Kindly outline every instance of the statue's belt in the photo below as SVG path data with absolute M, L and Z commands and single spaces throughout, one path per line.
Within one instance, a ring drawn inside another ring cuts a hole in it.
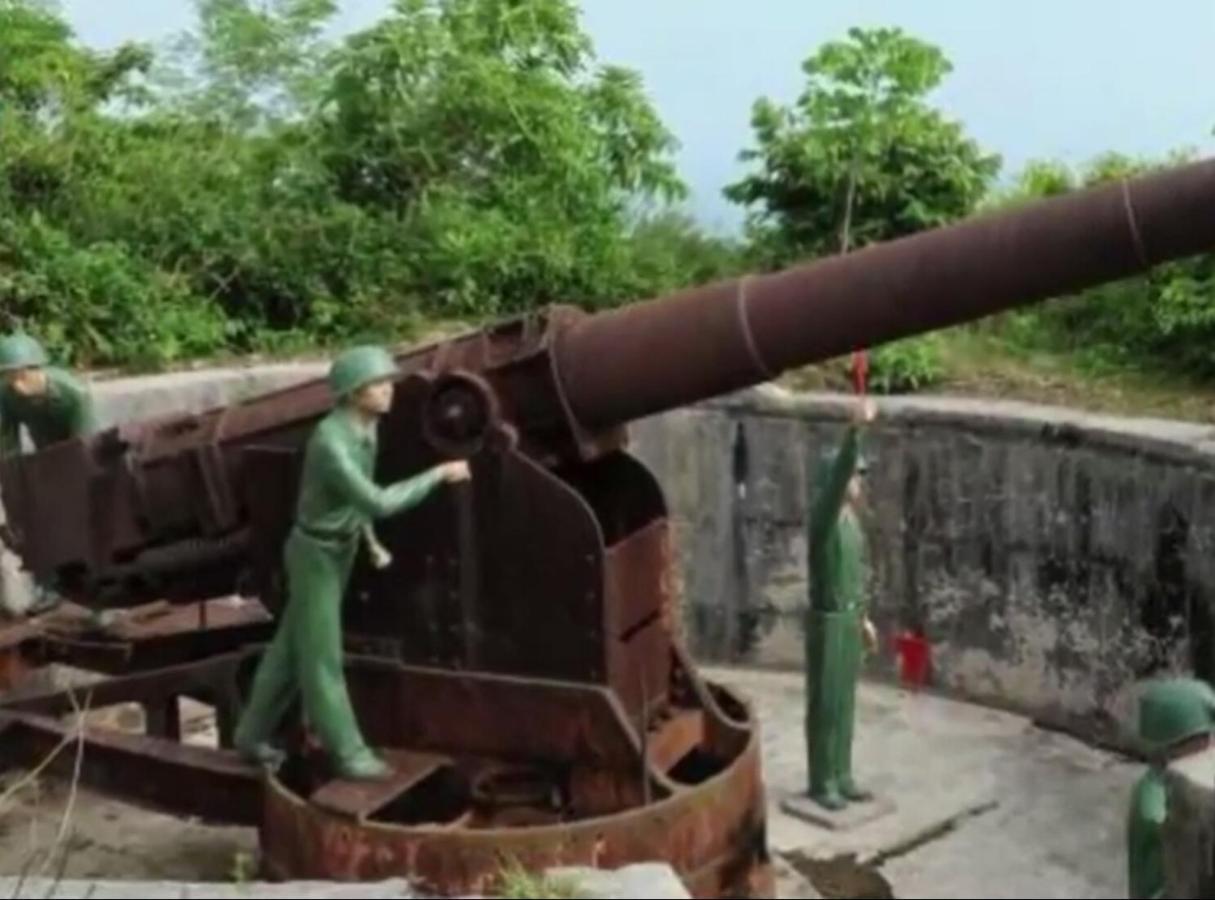
M 825 619 L 858 618 L 863 612 L 861 606 L 857 605 L 846 609 L 830 610 L 826 610 L 810 609 L 811 616 Z
M 356 539 L 358 535 L 358 529 L 349 530 L 317 528 L 297 521 L 295 527 L 301 534 L 314 540 L 330 543 L 345 543 Z

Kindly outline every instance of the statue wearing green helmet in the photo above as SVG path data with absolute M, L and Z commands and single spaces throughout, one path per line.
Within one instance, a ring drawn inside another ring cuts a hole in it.
M 68 371 L 50 365 L 45 349 L 33 338 L 21 332 L 0 339 L 0 370 L 4 383 L 0 391 L 0 455 L 9 456 L 21 452 L 21 428 L 26 429 L 36 449 L 58 442 L 87 435 L 96 430 L 96 418 L 91 396 L 85 385 Z
M 392 357 L 384 348 L 376 346 L 361 346 L 345 351 L 332 364 L 329 375 L 330 388 L 337 398 L 346 398 L 356 391 L 371 383 L 395 377 L 399 372 Z
M 1139 735 L 1152 765 L 1133 787 L 1127 821 L 1127 855 L 1129 894 L 1130 898 L 1156 898 L 1165 896 L 1165 879 L 1163 855 L 1162 832 L 1167 816 L 1167 793 L 1164 771 L 1170 761 L 1208 744 L 1215 722 L 1215 691 L 1205 682 L 1192 678 L 1171 678 L 1153 682 L 1144 690 L 1139 703 Z
M 66 370 L 50 365 L 47 353 L 38 341 L 25 333 L 16 333 L 0 338 L 0 457 L 10 457 L 22 453 L 22 430 L 27 433 L 33 446 L 38 449 L 66 440 L 87 436 L 96 430 L 97 425 L 92 397 L 85 384 Z M 10 614 L 39 613 L 55 605 L 59 598 L 53 584 L 36 584 L 33 605 L 23 609 L 24 604 L 15 604 L 7 588 L 4 593 L 4 606 Z
M 377 540 L 372 527 L 373 520 L 396 515 L 424 501 L 441 483 L 467 480 L 469 472 L 466 462 L 447 463 L 383 488 L 373 481 L 377 444 L 376 421 L 391 409 L 397 366 L 383 348 L 364 346 L 345 351 L 332 364 L 328 380 L 338 406 L 315 427 L 305 452 L 295 523 L 284 549 L 288 597 L 275 637 L 263 656 L 253 682 L 251 694 L 235 734 L 235 746 L 245 757 L 275 767 L 284 756 L 269 741 L 298 693 L 306 716 L 342 778 L 371 779 L 385 777 L 390 771 L 365 743 L 347 693 L 343 667 L 340 608 L 360 542 L 365 542 L 373 565 L 380 569 L 392 565 L 391 555 Z
M 871 651 L 876 649 L 876 633 L 865 611 L 864 591 L 865 541 L 859 518 L 860 484 L 858 477 L 866 468 L 861 453 L 861 431 L 877 414 L 871 400 L 858 403 L 853 425 L 849 426 L 840 449 L 819 460 L 810 508 L 807 536 L 810 600 L 805 633 L 806 699 L 805 723 L 809 780 L 808 797 L 827 810 L 838 811 L 850 803 L 872 799 L 870 793 L 855 782 L 851 765 L 856 692 L 865 644 Z
M 25 368 L 34 368 L 46 366 L 49 361 L 44 349 L 38 341 L 24 333 L 15 333 L 0 339 L 0 371 L 9 371 Z

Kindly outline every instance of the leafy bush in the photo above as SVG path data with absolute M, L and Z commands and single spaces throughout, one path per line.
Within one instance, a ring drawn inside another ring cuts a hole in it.
M 940 339 L 935 333 L 885 344 L 870 352 L 869 386 L 876 392 L 888 394 L 920 391 L 940 382 L 946 373 L 940 345 Z
M 122 362 L 140 366 L 151 366 L 199 355 L 224 344 L 226 324 L 221 311 L 205 298 L 192 295 L 182 281 L 148 266 L 117 243 L 95 243 L 86 249 L 78 247 L 63 233 L 36 217 L 24 222 L 0 221 L 0 305 L 9 329 L 23 329 L 39 335 L 56 354 L 81 366 Z
M 1002 318 L 1001 325 L 1006 338 L 1024 349 L 1042 348 L 1069 353 L 1090 369 L 1150 368 L 1175 374 L 1215 378 L 1215 257 L 1208 255 L 1155 268 L 1151 273 L 1092 289 Z M 1132 159 L 1118 154 L 1103 154 L 1076 173 L 1060 163 L 1038 162 L 1030 164 L 1011 188 L 991 198 L 992 207 L 1077 189 L 1147 172 L 1160 165 L 1175 164 L 1188 158 L 1188 153 L 1177 153 L 1162 162 Z
M 407 334 L 424 318 L 484 319 L 559 302 L 601 307 L 683 285 L 707 272 L 695 227 L 684 222 L 678 238 L 649 240 L 632 219 L 637 204 L 676 200 L 685 192 L 669 159 L 675 142 L 649 104 L 635 72 L 596 64 L 571 0 L 401 0 L 375 25 L 335 45 L 323 39 L 338 5 L 331 0 L 197 0 L 198 27 L 162 53 L 129 46 L 103 55 L 78 46 L 65 23 L 38 0 L 0 0 L 0 319 L 41 334 L 59 353 L 79 363 L 157 364 L 192 356 Z

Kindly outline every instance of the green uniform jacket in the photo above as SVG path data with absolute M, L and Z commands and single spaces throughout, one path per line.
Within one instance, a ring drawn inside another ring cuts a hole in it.
M 97 427 L 92 398 L 85 384 L 65 370 L 55 367 L 47 367 L 48 389 L 44 395 L 31 397 L 20 395 L 7 385 L 0 387 L 0 456 L 11 456 L 21 452 L 20 428 L 25 426 L 36 449 L 40 449 L 51 444 L 92 433 Z
M 865 541 L 863 533 L 854 515 L 843 509 L 848 485 L 855 474 L 860 454 L 860 435 L 857 427 L 850 427 L 831 465 L 820 476 L 812 502 L 809 527 L 809 548 L 811 572 L 811 606 L 819 612 L 859 612 L 863 606 Z
M 862 797 L 852 773 L 852 750 L 856 688 L 861 666 L 865 554 L 864 535 L 854 513 L 844 508 L 848 485 L 855 473 L 860 455 L 860 435 L 857 427 L 850 427 L 836 455 L 820 463 L 810 510 L 807 535 L 810 576 L 810 601 L 806 627 L 806 732 L 810 796 L 831 807 Z
M 1167 788 L 1162 773 L 1156 769 L 1150 769 L 1139 780 L 1133 789 L 1127 823 L 1127 853 L 1129 888 L 1129 897 L 1135 900 L 1164 897 L 1165 883 L 1162 839 L 1161 833 L 1167 815 Z
M 349 539 L 360 533 L 370 538 L 372 521 L 400 513 L 422 501 L 443 480 L 435 470 L 382 488 L 373 481 L 378 444 L 375 428 L 359 422 L 355 414 L 346 407 L 340 407 L 319 423 L 306 449 L 297 508 L 296 522 L 299 529 L 315 537 Z
M 443 479 L 436 469 L 382 488 L 373 479 L 377 445 L 374 428 L 362 425 L 351 410 L 342 406 L 325 418 L 316 428 L 305 453 L 295 527 L 286 544 L 284 557 L 289 597 L 276 636 L 261 660 L 248 704 L 235 735 L 237 747 L 245 750 L 268 739 L 300 690 L 307 719 L 340 770 L 348 769 L 368 754 L 348 696 L 344 675 L 341 633 L 341 604 L 361 537 L 372 541 L 371 521 L 401 512 L 423 501 Z

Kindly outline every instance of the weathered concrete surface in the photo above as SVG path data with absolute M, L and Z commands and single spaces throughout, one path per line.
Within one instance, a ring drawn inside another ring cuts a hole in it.
M 795 857 L 800 852 L 819 859 L 852 853 L 862 862 L 894 852 L 878 869 L 898 898 L 1113 898 L 1126 897 L 1123 825 L 1128 792 L 1141 767 L 1057 733 L 1042 731 L 1016 715 L 926 695 L 915 696 L 881 684 L 861 685 L 854 767 L 859 781 L 897 801 L 897 812 L 845 833 L 811 827 L 780 812 L 779 796 L 805 787 L 801 681 L 790 674 L 734 669 L 708 671 L 752 698 L 761 717 L 766 782 L 769 794 L 769 841 L 774 852 Z M 787 869 L 783 896 L 803 896 Z M 933 836 L 933 828 L 957 819 L 953 831 Z M 918 838 L 926 842 L 912 850 L 904 847 Z
M 1165 857 L 1167 896 L 1173 898 L 1215 898 L 1215 747 L 1203 753 L 1175 762 L 1168 773 L 1169 806 L 1165 832 Z
M 815 826 L 835 831 L 851 831 L 894 812 L 897 807 L 889 797 L 878 795 L 867 801 L 849 804 L 840 810 L 829 810 L 807 795 L 804 787 L 798 791 L 788 793 L 780 798 L 780 810 L 785 814 Z
M 1143 768 L 1059 735 L 1042 732 L 1018 716 L 924 695 L 911 696 L 884 685 L 862 685 L 856 751 L 857 775 L 880 793 L 896 798 L 897 812 L 849 832 L 829 832 L 781 814 L 779 797 L 804 787 L 805 769 L 801 721 L 802 699 L 800 679 L 790 674 L 729 669 L 708 672 L 752 698 L 762 721 L 765 781 L 769 790 L 769 841 L 774 852 L 822 859 L 853 852 L 863 862 L 904 847 L 878 868 L 898 898 L 1034 897 L 1125 897 L 1123 818 L 1131 784 Z M 253 830 L 213 828 L 148 813 L 81 791 L 74 810 L 65 877 L 76 879 L 124 879 L 229 882 L 236 871 L 252 872 L 257 837 Z M 52 846 L 69 795 L 62 782 L 40 781 L 0 809 L 0 875 L 19 873 L 35 849 Z M 814 897 L 817 893 L 793 865 L 777 857 L 783 897 Z M 924 838 L 936 825 L 959 819 L 953 832 Z M 905 849 L 917 836 L 925 840 L 921 846 Z
M 120 422 L 180 413 L 187 414 L 237 402 L 325 375 L 325 363 L 302 362 L 177 372 L 171 374 L 100 380 L 92 383 L 100 423 L 103 427 Z
M 306 900 L 387 900 L 433 896 L 419 892 L 406 880 L 394 879 L 381 882 L 356 884 L 306 881 L 276 883 L 258 882 L 211 883 L 170 881 L 57 880 L 47 877 L 34 878 L 0 877 L 0 895 L 15 898 L 89 898 L 93 900 L 120 900 L 125 897 L 140 900 L 194 900 L 199 897 L 220 900 L 286 900 L 291 897 Z M 679 900 L 691 897 L 668 864 L 642 864 L 613 871 L 584 868 L 555 869 L 547 873 L 553 884 L 569 884 L 583 900 L 618 900 L 647 897 L 659 900 Z
M 680 900 L 691 896 L 672 868 L 666 864 L 649 863 L 625 867 L 614 871 L 577 867 L 550 869 L 545 875 L 554 881 L 576 886 L 579 896 L 604 900 L 629 900 L 633 898 L 655 898 L 659 900 Z
M 384 900 L 420 897 L 404 880 L 394 880 L 372 884 L 338 884 L 322 882 L 311 882 L 207 884 L 163 881 L 109 881 L 34 879 L 22 882 L 17 878 L 0 878 L 0 891 L 4 896 L 18 898 L 88 898 L 92 900 L 121 900 L 126 897 L 141 900 L 194 900 L 200 898 L 266 900 L 287 900 L 292 897 L 307 900 Z
M 875 463 L 869 478 L 873 616 L 887 639 L 906 625 L 922 624 L 933 644 L 936 684 L 966 698 L 1005 706 L 1112 741 L 1127 739 L 1140 681 L 1161 672 L 1181 671 L 1215 678 L 1215 523 L 1206 512 L 1215 500 L 1215 430 L 1208 426 L 1084 415 L 1075 411 L 983 400 L 885 398 L 869 443 Z M 806 577 L 804 528 L 807 462 L 838 443 L 850 399 L 762 388 L 647 420 L 633 428 L 635 452 L 654 468 L 667 492 L 681 556 L 687 630 L 698 657 L 733 664 L 800 668 Z M 890 674 L 893 662 L 889 648 L 875 671 Z

